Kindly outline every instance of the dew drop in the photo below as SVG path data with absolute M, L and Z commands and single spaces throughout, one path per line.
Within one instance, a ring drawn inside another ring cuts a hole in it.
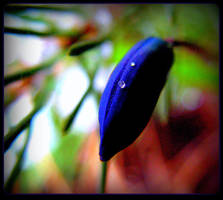
M 120 88 L 124 88 L 126 85 L 124 81 L 122 80 L 118 82 L 118 84 Z
M 130 65 L 132 66 L 135 66 L 135 63 L 133 62 L 132 61 Z

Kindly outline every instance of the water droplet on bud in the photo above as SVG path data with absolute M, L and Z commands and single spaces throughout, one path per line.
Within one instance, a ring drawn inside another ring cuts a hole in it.
M 135 66 L 135 63 L 133 62 L 132 61 L 130 65 L 132 66 Z
M 118 82 L 119 87 L 121 88 L 125 88 L 126 85 L 124 81 L 122 80 Z

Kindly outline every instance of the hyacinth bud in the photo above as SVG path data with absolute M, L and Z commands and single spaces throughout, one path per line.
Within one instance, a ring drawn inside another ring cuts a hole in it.
M 133 143 L 147 125 L 152 114 L 166 80 L 168 72 L 173 62 L 173 50 L 171 45 L 167 42 L 161 39 L 153 37 L 150 37 L 139 42 L 130 49 L 111 74 L 101 98 L 99 109 L 100 139 L 100 150 L 99 152 L 101 161 L 107 161 L 117 153 Z

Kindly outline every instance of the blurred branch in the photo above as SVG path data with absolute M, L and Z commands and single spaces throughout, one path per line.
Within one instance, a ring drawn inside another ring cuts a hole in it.
M 87 72 L 90 79 L 90 83 L 88 88 L 75 108 L 71 113 L 64 121 L 64 123 L 62 131 L 66 134 L 75 118 L 87 95 L 91 92 L 93 91 L 93 85 L 94 79 L 98 69 L 98 64 L 97 62 L 96 67 L 92 73 L 89 72 L 91 71 L 85 71 Z M 84 52 L 99 45 L 109 38 L 109 36 L 103 36 L 91 41 L 82 42 L 72 45 L 68 51 L 69 53 L 69 55 L 75 56 L 79 55 Z M 83 63 L 84 58 L 82 57 L 80 57 L 80 60 L 84 66 L 87 63 Z M 86 70 L 85 67 L 84 69 Z
M 31 76 L 42 70 L 43 70 L 51 66 L 65 55 L 65 53 L 66 52 L 62 51 L 60 52 L 49 59 L 40 64 L 35 67 L 30 68 L 28 69 L 22 70 L 18 72 L 11 75 L 6 75 L 4 78 L 4 84 L 5 86 L 15 81 Z M 81 42 L 73 45 L 72 46 L 68 51 L 69 55 L 71 50 L 72 53 L 70 54 L 74 55 L 78 55 L 84 52 L 101 44 L 110 37 L 106 36 L 92 41 Z
M 5 189 L 7 192 L 11 192 L 14 184 L 22 168 L 22 166 L 24 159 L 24 155 L 27 148 L 31 133 L 30 127 L 30 123 L 29 122 L 27 129 L 27 134 L 24 145 L 20 152 L 19 153 L 17 161 L 7 181 L 5 185 Z
M 49 10 L 56 11 L 60 11 L 64 12 L 69 11 L 77 13 L 82 15 L 83 17 L 85 14 L 85 10 L 78 7 L 75 4 L 75 8 L 74 6 L 67 5 L 58 5 L 58 6 L 54 4 L 20 4 L 9 4 L 3 9 L 7 12 L 12 13 L 16 13 L 25 11 L 29 9 L 44 10 L 48 11 Z
M 22 70 L 16 73 L 10 75 L 6 75 L 4 78 L 4 84 L 5 86 L 15 81 L 31 76 L 35 74 L 40 71 L 50 67 L 54 64 L 65 55 L 65 52 L 63 51 L 61 51 L 49 59 L 38 65 L 34 67 Z
M 43 32 L 37 31 L 31 29 L 25 28 L 19 28 L 5 27 L 4 30 L 5 33 L 20 34 L 25 35 L 29 35 L 44 36 L 48 36 L 52 35 L 52 33 L 48 31 L 47 32 Z
M 86 67 L 83 68 L 86 72 L 87 73 L 90 80 L 90 83 L 87 90 L 86 91 L 77 105 L 71 113 L 64 121 L 64 123 L 62 131 L 66 134 L 75 118 L 78 112 L 86 97 L 89 93 L 94 91 L 93 85 L 96 73 L 97 73 L 100 60 L 101 59 L 97 58 L 98 59 L 95 64 L 96 67 L 92 71 L 88 69 L 87 71 Z M 99 37 L 99 38 L 92 41 L 81 42 L 74 45 L 67 51 L 70 53 L 70 51 L 74 51 L 72 55 L 78 55 L 86 51 L 99 45 L 109 38 L 108 34 L 107 36 Z M 85 66 L 89 64 L 86 62 L 87 58 L 88 57 L 83 57 L 83 55 L 80 55 L 80 61 L 84 67 Z
M 21 132 L 23 130 L 28 127 L 33 117 L 41 108 L 45 103 L 49 97 L 49 95 L 53 89 L 53 80 L 51 76 L 50 78 L 46 79 L 45 83 L 35 96 L 33 100 L 34 100 L 34 106 L 33 110 L 18 123 L 15 127 L 11 128 L 4 138 L 4 152 L 6 152 L 9 148 L 13 142 Z
M 5 86 L 8 84 L 21 79 L 31 76 L 44 69 L 49 67 L 55 63 L 60 58 L 66 54 L 62 51 L 48 60 L 34 67 L 20 71 L 14 74 L 10 75 L 6 75 L 6 77 L 4 77 L 4 82 Z M 82 30 L 79 32 L 69 31 L 65 31 L 55 30 L 55 26 L 49 22 L 52 27 L 52 31 L 45 32 L 41 32 L 28 29 L 18 28 L 11 28 L 7 27 L 5 28 L 5 32 L 12 33 L 33 35 L 31 34 L 42 36 L 48 36 L 52 35 L 74 37 L 78 38 L 85 34 L 86 32 L 86 27 Z M 104 41 L 109 39 L 108 35 L 104 36 L 102 36 L 98 37 L 94 40 L 80 42 L 76 43 L 69 48 L 68 53 L 69 55 L 76 56 L 81 54 L 86 51 L 98 46 L 104 42 Z M 41 20 L 40 18 L 23 16 L 29 20 L 35 19 L 36 20 Z
M 173 47 L 183 47 L 194 53 L 195 53 L 202 57 L 203 59 L 208 60 L 212 60 L 216 62 L 218 62 L 219 59 L 218 56 L 213 54 L 209 51 L 194 43 L 186 41 L 176 40 L 175 40 L 171 38 L 170 38 L 165 41 L 169 42 Z
M 22 130 L 23 130 L 28 127 L 33 117 L 37 112 L 39 109 L 40 108 L 35 108 L 25 117 L 14 127 L 5 135 L 7 136 L 4 136 L 4 152 L 6 152 L 8 150 L 12 143 Z
M 90 80 L 90 84 L 89 84 L 88 88 L 75 108 L 71 113 L 65 120 L 64 122 L 63 129 L 64 134 L 66 134 L 70 127 L 78 112 L 86 97 L 89 93 L 94 91 L 93 85 L 95 77 L 96 74 L 99 68 L 99 64 L 100 60 L 99 57 L 97 61 L 95 64 L 96 67 L 95 68 L 93 71 L 88 70 L 84 67 L 83 69 L 85 70 L 88 75 Z M 81 54 L 80 58 L 80 62 L 81 62 L 83 66 L 87 65 L 87 62 L 84 60 L 88 58 L 84 58 Z M 109 38 L 108 36 L 106 37 L 102 37 L 102 39 L 95 40 L 97 41 L 99 41 L 98 40 L 102 42 L 108 38 Z
M 73 30 L 69 30 L 65 31 L 65 30 L 54 29 L 47 31 L 37 31 L 32 29 L 24 28 L 18 28 L 8 27 L 4 27 L 4 33 L 14 34 L 27 35 L 33 35 L 42 37 L 53 36 L 58 36 L 71 37 L 75 37 L 79 38 L 81 36 L 85 33 L 85 29 L 79 31 Z
M 89 50 L 98 46 L 107 40 L 109 40 L 109 36 L 106 35 L 106 36 L 96 38 L 98 39 L 92 40 L 79 42 L 72 45 L 71 46 L 68 51 L 68 54 L 71 56 L 77 56 L 83 53 L 88 50 Z

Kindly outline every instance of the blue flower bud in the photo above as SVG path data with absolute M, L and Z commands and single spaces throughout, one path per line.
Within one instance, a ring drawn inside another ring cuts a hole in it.
M 117 153 L 133 143 L 146 126 L 151 116 L 167 77 L 168 72 L 173 62 L 173 50 L 169 43 L 161 39 L 153 37 L 150 37 L 139 42 L 131 48 L 113 71 L 109 79 L 101 98 L 99 109 L 100 139 L 100 150 L 99 152 L 101 161 L 107 161 Z

